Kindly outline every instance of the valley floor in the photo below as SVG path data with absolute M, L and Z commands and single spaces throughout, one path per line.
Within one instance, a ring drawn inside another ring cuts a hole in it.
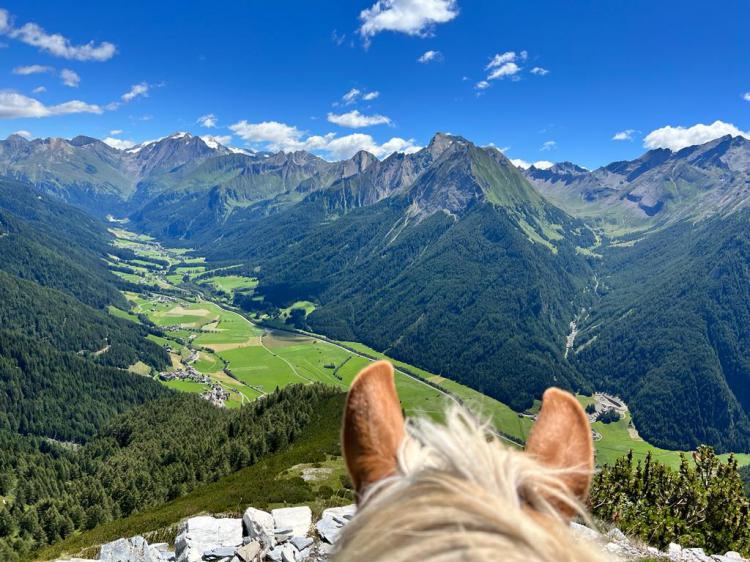
M 148 336 L 168 350 L 172 359 L 172 368 L 166 373 L 144 373 L 138 364 L 130 368 L 136 372 L 159 378 L 163 384 L 176 390 L 203 394 L 232 409 L 288 384 L 318 382 L 346 389 L 359 371 L 371 361 L 382 358 L 390 359 L 397 368 L 397 386 L 406 413 L 439 416 L 450 400 L 461 401 L 492 421 L 499 434 L 509 441 L 523 444 L 531 428 L 538 403 L 527 412 L 515 412 L 510 407 L 449 379 L 390 358 L 360 343 L 332 341 L 322 336 L 294 329 L 289 322 L 294 308 L 310 314 L 316 305 L 308 302 L 296 303 L 273 318 L 261 315 L 250 318 L 234 309 L 232 303 L 235 292 L 252 295 L 258 280 L 237 274 L 233 267 L 211 271 L 203 258 L 194 256 L 187 250 L 166 248 L 151 238 L 118 228 L 111 230 L 116 237 L 116 245 L 133 250 L 137 259 L 110 262 L 114 273 L 144 289 L 124 293 L 133 306 L 132 312 L 111 308 L 110 313 L 138 322 L 142 314 L 164 331 L 164 337 Z M 680 466 L 679 452 L 656 448 L 640 439 L 627 411 L 619 421 L 609 424 L 595 422 L 597 461 L 601 464 L 610 463 L 632 450 L 637 460 L 650 452 L 655 458 L 673 467 Z M 750 454 L 737 455 L 741 464 L 750 464 Z M 584 407 L 593 401 L 593 397 L 578 396 Z

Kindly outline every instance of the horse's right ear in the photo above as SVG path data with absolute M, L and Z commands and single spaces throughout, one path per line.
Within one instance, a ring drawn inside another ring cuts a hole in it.
M 395 473 L 397 465 L 397 453 L 405 434 L 403 416 L 394 381 L 394 371 L 392 365 L 385 361 L 379 361 L 370 365 L 359 373 L 353 382 L 349 391 L 344 412 L 342 432 L 342 446 L 346 464 L 358 497 L 367 486 Z
M 560 477 L 571 493 L 583 500 L 587 496 L 594 468 L 594 452 L 592 434 L 588 418 L 580 404 L 572 394 L 556 388 L 550 388 L 544 393 L 542 407 L 527 442 L 526 451 L 534 456 L 546 467 L 568 471 Z M 569 506 L 559 505 L 561 512 L 566 515 L 572 515 Z

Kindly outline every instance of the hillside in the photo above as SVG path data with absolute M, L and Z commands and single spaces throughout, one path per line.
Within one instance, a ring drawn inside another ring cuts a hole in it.
M 630 247 L 610 248 L 605 255 L 601 269 L 600 299 L 579 327 L 574 363 L 600 388 L 618 393 L 634 405 L 634 419 L 644 438 L 667 448 L 688 448 L 704 442 L 712 443 L 721 449 L 734 447 L 744 451 L 750 449 L 750 356 L 748 352 L 750 333 L 750 242 L 747 229 L 750 213 L 742 210 L 725 219 L 713 219 L 695 225 L 683 224 L 664 230 Z

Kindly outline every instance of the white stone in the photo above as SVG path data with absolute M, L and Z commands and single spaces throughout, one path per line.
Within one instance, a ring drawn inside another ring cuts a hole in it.
M 245 512 L 243 516 L 243 521 L 246 533 L 249 538 L 258 540 L 265 548 L 269 549 L 276 545 L 274 534 L 275 527 L 274 518 L 270 513 L 250 507 Z
M 275 562 L 295 562 L 297 555 L 297 549 L 290 543 L 286 543 L 282 545 L 278 545 L 267 554 L 267 558 Z
M 599 542 L 603 541 L 603 536 L 596 531 L 584 525 L 579 524 L 574 522 L 570 522 L 570 527 L 574 534 L 586 540 L 594 542 Z
M 712 562 L 710 557 L 706 555 L 702 548 L 684 548 L 682 551 L 680 560 L 688 562 Z
M 627 538 L 621 530 L 617 528 L 612 528 L 607 534 L 610 540 L 618 542 L 627 541 Z
M 667 550 L 667 554 L 670 560 L 680 560 L 681 553 L 683 548 L 678 544 L 674 543 L 669 543 Z
M 155 545 L 149 546 L 146 540 L 140 536 L 136 536 L 129 539 L 121 539 L 102 545 L 100 549 L 99 559 L 103 562 L 168 562 L 172 556 L 167 550 L 165 545 Z
M 243 540 L 242 525 L 242 519 L 219 519 L 208 516 L 189 518 L 182 525 L 182 530 L 175 541 L 177 562 L 201 562 L 203 553 L 219 547 L 236 547 L 242 545 Z
M 316 524 L 316 529 L 321 539 L 333 545 L 338 538 L 344 525 L 346 525 L 356 513 L 356 506 L 350 505 L 342 507 L 332 508 L 324 510 L 321 518 Z
M 272 510 L 272 514 L 276 531 L 277 532 L 282 529 L 292 529 L 291 535 L 296 536 L 308 536 L 312 523 L 312 513 L 310 508 L 306 506 L 300 506 L 302 507 L 282 508 Z

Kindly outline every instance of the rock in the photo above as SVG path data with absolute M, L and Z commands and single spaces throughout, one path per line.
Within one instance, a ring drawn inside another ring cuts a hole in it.
M 312 513 L 310 508 L 306 506 L 301 507 L 281 508 L 272 510 L 272 514 L 277 535 L 280 529 L 292 529 L 292 536 L 308 536 L 312 523 Z
M 711 558 L 707 556 L 702 548 L 683 548 L 681 554 L 680 560 L 687 562 L 712 562 Z
M 297 558 L 297 549 L 290 543 L 286 543 L 281 545 L 278 545 L 267 554 L 267 558 L 276 562 L 295 562 Z
M 235 546 L 226 546 L 214 548 L 208 551 L 204 552 L 202 557 L 204 561 L 212 562 L 221 560 L 230 559 L 234 556 L 235 552 Z
M 175 541 L 177 562 L 201 562 L 205 553 L 221 547 L 237 547 L 243 544 L 242 519 L 219 519 L 207 516 L 189 518 L 182 525 L 182 529 Z
M 670 560 L 680 560 L 682 550 L 681 546 L 675 543 L 669 543 L 667 550 L 667 554 Z
M 245 530 L 247 536 L 253 539 L 257 539 L 266 549 L 271 549 L 276 543 L 274 532 L 275 527 L 274 518 L 270 513 L 250 507 L 245 512 L 243 516 L 243 522 Z
M 136 536 L 129 539 L 121 539 L 102 545 L 100 549 L 99 560 L 103 562 L 168 562 L 174 559 L 174 555 L 169 551 L 165 543 L 149 546 L 146 540 L 140 536 Z
M 255 562 L 260 560 L 263 551 L 265 550 L 259 541 L 255 540 L 242 546 L 236 550 L 235 555 L 239 562 Z
M 586 540 L 593 542 L 603 542 L 604 540 L 602 535 L 596 531 L 584 525 L 579 524 L 574 522 L 570 522 L 570 527 L 574 534 Z
M 331 544 L 335 543 L 344 525 L 353 517 L 356 512 L 356 506 L 351 505 L 343 507 L 325 509 L 321 518 L 316 524 L 316 529 L 321 539 Z
M 293 530 L 290 526 L 289 528 L 277 529 L 276 528 L 274 536 L 277 543 L 282 543 L 290 540 L 293 535 Z
M 623 532 L 617 528 L 612 528 L 607 534 L 607 536 L 610 540 L 618 542 L 627 541 L 627 538 Z
M 299 551 L 303 551 L 312 545 L 314 541 L 310 538 L 306 537 L 302 537 L 294 536 L 290 541 L 293 546 Z

